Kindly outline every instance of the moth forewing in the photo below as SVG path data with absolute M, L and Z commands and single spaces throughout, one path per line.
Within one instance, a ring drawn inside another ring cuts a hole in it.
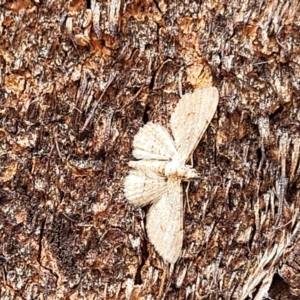
M 181 158 L 186 162 L 191 158 L 191 156 L 212 119 L 216 111 L 219 97 L 217 89 L 214 87 L 206 87 L 208 88 L 198 89 L 191 93 L 185 94 L 179 101 L 171 117 L 170 122 L 172 133 L 174 137 L 177 150 Z
M 174 141 L 170 135 L 164 127 L 159 124 L 155 124 L 149 121 L 145 126 L 141 128 L 134 138 L 133 145 L 133 156 L 138 159 L 157 160 L 168 160 L 172 159 L 177 152 Z
M 147 224 L 146 222 L 147 233 L 150 241 L 154 246 L 156 250 L 164 260 L 174 264 L 180 256 L 183 239 L 183 201 L 181 181 L 178 179 L 169 178 L 167 184 L 168 188 L 166 192 L 159 201 L 154 202 L 150 208 L 147 217 Z

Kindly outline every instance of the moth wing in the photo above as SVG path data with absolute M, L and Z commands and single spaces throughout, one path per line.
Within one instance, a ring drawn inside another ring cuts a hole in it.
M 181 182 L 179 179 L 168 179 L 168 187 L 167 191 L 160 200 L 154 202 L 149 211 L 147 217 L 147 233 L 150 241 L 154 246 L 157 252 L 161 255 L 163 259 L 173 264 L 176 262 L 181 253 L 183 238 L 183 200 Z
M 214 115 L 217 107 L 219 95 L 217 90 L 214 86 L 201 89 L 197 89 L 192 93 L 185 94 L 179 101 L 171 117 L 170 123 L 176 146 L 181 158 L 186 161 L 190 158 Z
M 149 122 L 144 126 L 143 126 L 135 136 L 133 142 L 133 156 L 138 159 L 171 160 L 177 152 L 176 149 L 175 144 L 172 138 L 165 128 L 160 125 Z
M 138 206 L 144 206 L 159 200 L 167 191 L 168 187 L 166 179 L 163 177 L 159 176 L 153 172 L 139 169 L 137 170 L 131 170 L 124 180 L 124 190 L 125 196 L 131 204 Z

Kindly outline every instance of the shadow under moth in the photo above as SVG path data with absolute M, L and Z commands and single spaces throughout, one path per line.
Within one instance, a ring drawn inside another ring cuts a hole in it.
M 152 204 L 147 215 L 146 227 L 149 240 L 164 260 L 174 264 L 180 256 L 183 242 L 183 194 L 181 181 L 188 181 L 194 178 L 199 178 L 199 174 L 190 166 L 186 164 L 191 157 L 202 136 L 206 130 L 214 115 L 218 104 L 218 90 L 214 87 L 207 87 L 185 94 L 179 101 L 170 119 L 170 126 L 174 140 L 162 125 L 149 122 L 138 131 L 133 140 L 133 155 L 138 161 L 129 161 L 130 170 L 124 181 L 124 194 L 131 204 L 141 207 Z

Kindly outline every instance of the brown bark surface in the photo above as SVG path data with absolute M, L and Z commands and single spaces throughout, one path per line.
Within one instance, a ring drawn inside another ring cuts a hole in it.
M 299 189 L 300 115 L 299 105 L 300 85 L 300 14 L 298 1 L 226 1 L 158 0 L 134 1 L 118 0 L 104 1 L 22 0 L 10 1 L 0 0 L 0 271 L 0 299 L 250 299 L 300 299 Z M 210 85 L 218 87 L 220 100 L 217 112 L 194 154 L 193 165 L 201 174 L 201 180 L 191 182 L 185 202 L 183 254 L 172 269 L 164 263 L 148 240 L 145 231 L 145 217 L 147 210 L 134 207 L 127 202 L 123 193 L 123 180 L 128 170 L 127 161 L 132 159 L 131 148 L 132 141 L 139 128 L 149 120 L 168 126 L 169 118 L 181 94 Z

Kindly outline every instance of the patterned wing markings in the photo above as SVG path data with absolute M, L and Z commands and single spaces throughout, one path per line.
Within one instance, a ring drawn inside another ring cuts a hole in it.
M 133 145 L 133 156 L 138 159 L 157 160 L 171 160 L 177 153 L 174 142 L 172 138 L 165 128 L 159 124 L 155 124 L 149 121 L 145 126 L 141 128 L 134 138 Z
M 141 170 L 131 170 L 127 176 L 124 181 L 124 189 L 125 195 L 131 204 L 138 206 L 144 206 L 149 204 L 160 200 L 163 195 L 167 192 L 168 187 L 167 183 L 166 178 L 159 176 L 153 172 L 149 172 L 145 173 Z

